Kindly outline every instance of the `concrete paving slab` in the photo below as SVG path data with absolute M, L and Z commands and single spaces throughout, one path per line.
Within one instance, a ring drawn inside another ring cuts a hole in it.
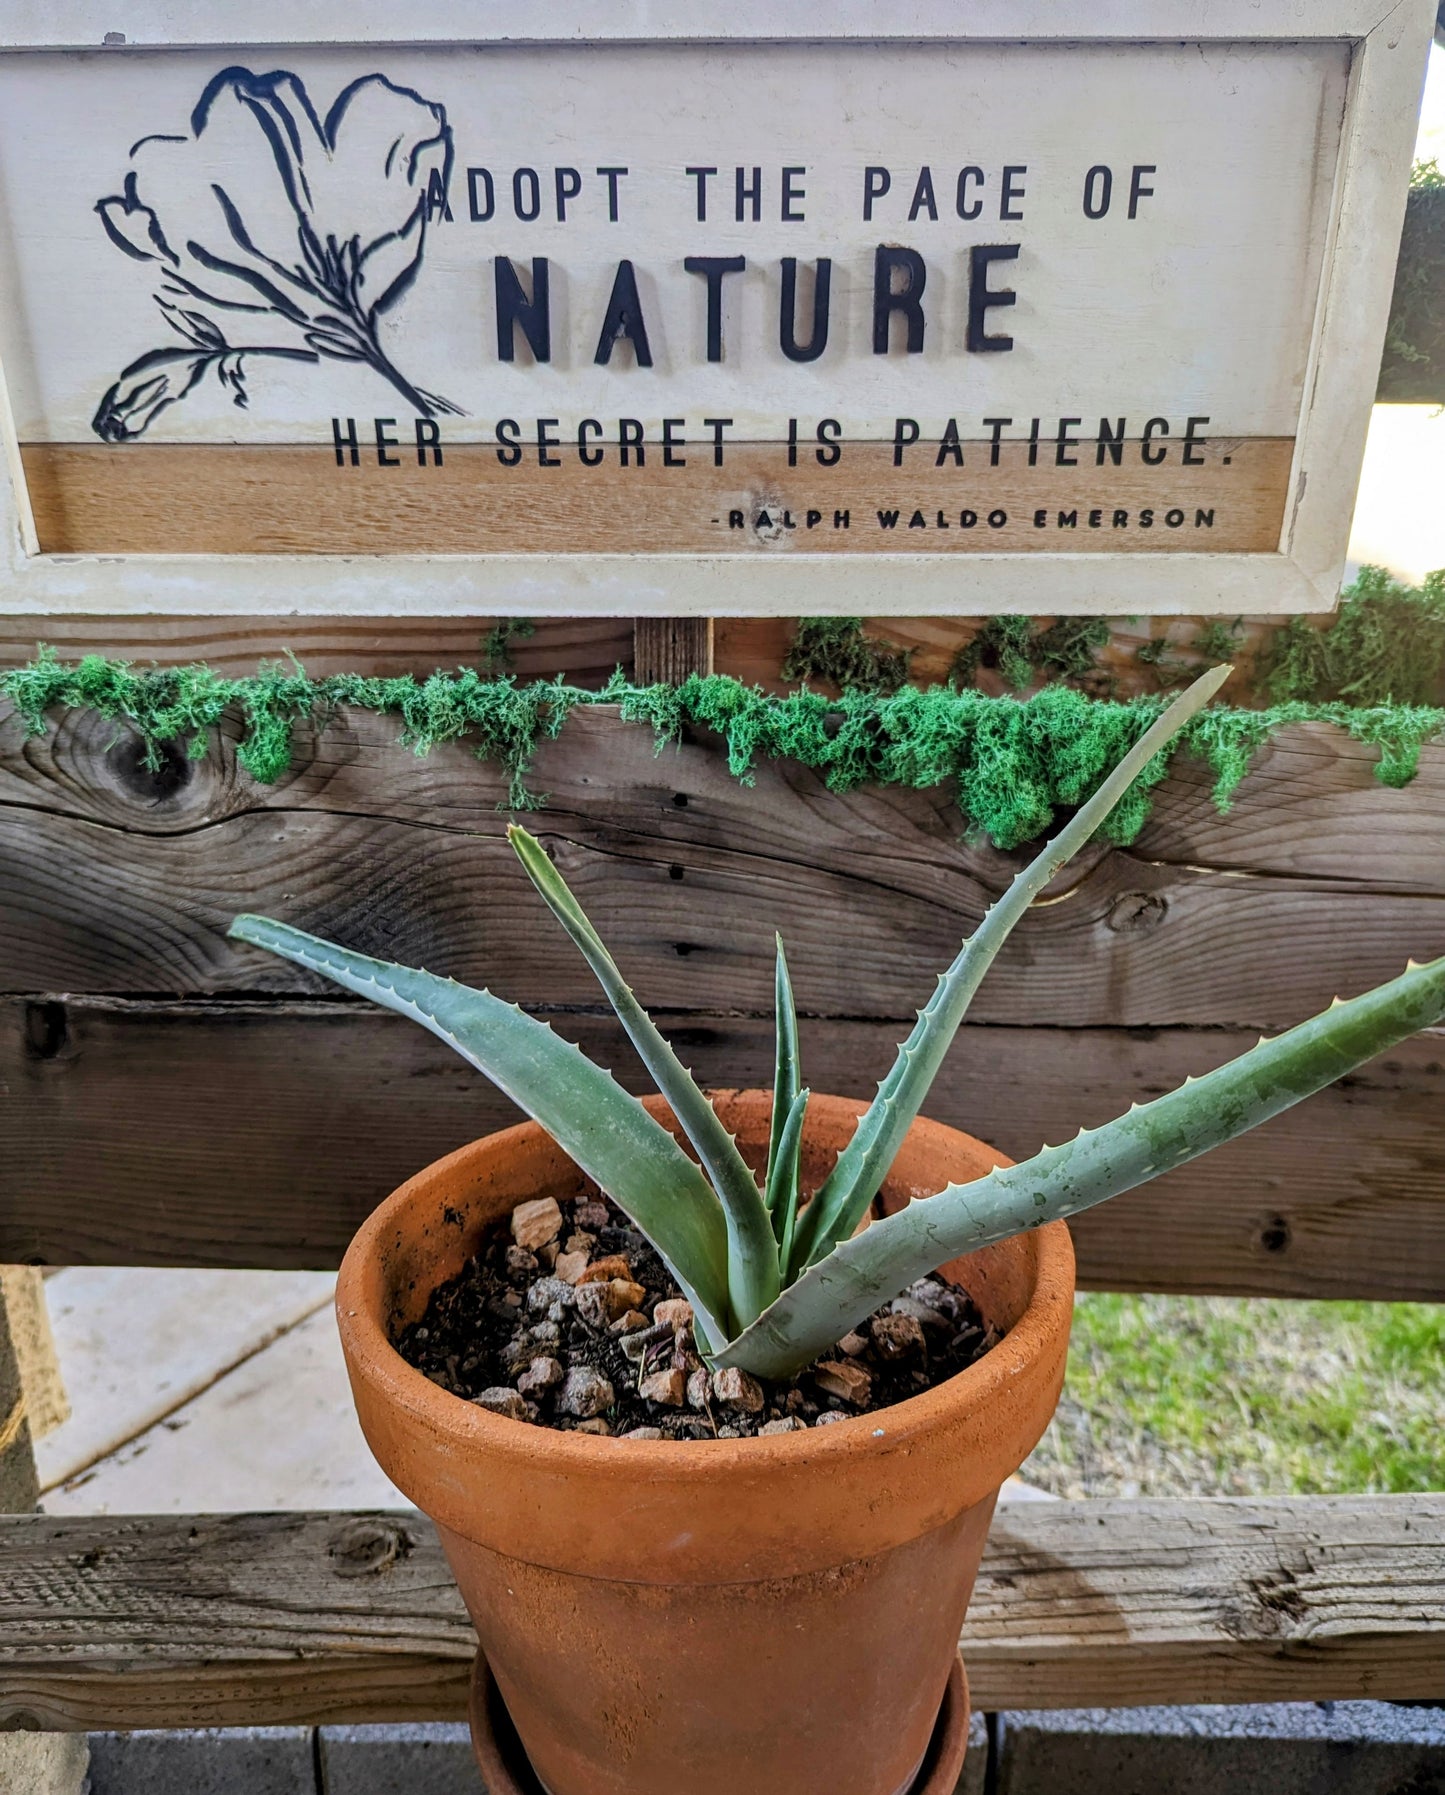
M 0 1790 L 6 1795 L 90 1795 L 91 1786 L 87 1781 L 89 1755 L 85 1736 L 26 1732 L 0 1734 Z
M 208 1729 L 182 1732 L 145 1731 L 90 1734 L 90 1795 L 318 1795 L 311 1728 Z
M 44 1511 L 56 1514 L 178 1513 L 405 1506 L 406 1500 L 373 1461 L 355 1418 L 335 1324 L 328 1304 L 125 1446 L 42 1498 Z
M 996 1795 L 1161 1795 L 1351 1795 L 1445 1795 L 1445 1709 L 1403 1707 L 1381 1702 L 1344 1702 L 1325 1704 L 1285 1704 L 1008 1713 L 1002 1714 Z
M 1001 1487 L 998 1500 L 1002 1503 L 1017 1501 L 1053 1501 L 1058 1499 L 1054 1493 L 1027 1482 L 1021 1476 L 1013 1475 L 1008 1478 Z
M 36 1455 L 42 1490 L 65 1482 L 164 1418 L 248 1357 L 331 1301 L 334 1274 L 77 1267 L 56 1272 L 44 1285 L 63 1383 L 71 1404 L 71 1417 L 37 1443 Z

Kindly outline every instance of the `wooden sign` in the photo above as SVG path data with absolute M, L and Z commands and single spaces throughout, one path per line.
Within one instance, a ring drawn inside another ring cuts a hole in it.
M 76 2 L 11 35 L 0 60 L 0 343 L 9 403 L 17 592 L 108 609 L 155 606 L 662 612 L 1319 610 L 1334 599 L 1377 371 L 1431 2 L 1225 0 L 1201 23 L 1185 0 L 912 6 L 880 36 L 879 8 L 835 8 L 796 26 L 763 7 L 580 7 L 471 9 L 486 26 L 458 44 L 456 7 L 318 6 L 334 29 L 299 28 L 279 5 L 196 5 L 158 34 L 154 6 Z

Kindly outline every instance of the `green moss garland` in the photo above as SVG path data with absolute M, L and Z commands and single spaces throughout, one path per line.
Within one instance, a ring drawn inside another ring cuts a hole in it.
M 1392 703 L 1420 705 L 1437 700 L 1445 686 L 1445 569 L 1427 575 L 1418 589 L 1404 586 L 1379 567 L 1365 567 L 1347 592 L 1331 622 L 1321 630 L 1304 618 L 1293 618 L 1276 632 L 1259 667 L 1260 688 L 1274 700 L 1343 700 L 1368 707 Z
M 925 788 L 952 785 L 969 827 L 1008 849 L 1045 832 L 1059 809 L 1075 805 L 1159 713 L 1164 699 L 1095 700 L 1065 685 L 1052 685 L 1023 700 L 940 686 L 883 693 L 851 689 L 835 700 L 807 690 L 779 697 L 722 675 L 695 676 L 677 685 L 633 686 L 619 674 L 601 691 L 584 690 L 557 679 L 524 683 L 466 668 L 425 678 L 342 675 L 312 680 L 295 661 L 231 679 L 205 666 L 143 668 L 93 655 L 69 666 L 44 649 L 34 663 L 0 674 L 0 696 L 9 697 L 28 732 L 44 733 L 50 712 L 86 708 L 136 731 L 153 766 L 173 743 L 195 758 L 207 753 L 214 729 L 228 711 L 242 720 L 238 759 L 256 780 L 271 784 L 287 773 L 296 724 L 323 726 L 338 707 L 350 706 L 398 718 L 402 743 L 422 755 L 441 742 L 467 741 L 479 759 L 498 765 L 508 779 L 507 807 L 536 808 L 546 802 L 525 783 L 539 740 L 555 737 L 578 706 L 617 705 L 625 719 L 651 729 L 659 748 L 691 729 L 714 731 L 723 739 L 730 771 L 746 783 L 760 762 L 793 759 L 818 771 L 831 790 L 849 790 L 870 783 Z M 1421 705 L 1309 703 L 1294 699 L 1264 710 L 1212 709 L 1194 720 L 1181 741 L 1214 769 L 1214 801 L 1225 810 L 1254 755 L 1271 734 L 1293 723 L 1324 719 L 1380 750 L 1377 777 L 1390 786 L 1413 778 L 1423 743 L 1445 733 L 1445 710 Z M 1151 791 L 1167 770 L 1161 756 L 1110 818 L 1107 835 L 1121 844 L 1133 840 L 1148 815 Z
M 865 634 L 861 617 L 820 617 L 800 619 L 780 669 L 781 678 L 792 681 L 828 680 L 844 688 L 860 688 L 893 693 L 908 679 L 913 651 Z
M 1445 569 L 1427 575 L 1419 587 L 1407 587 L 1379 566 L 1365 566 L 1329 618 L 1294 617 L 1274 629 L 1261 645 L 1254 671 L 1254 693 L 1262 702 L 1346 702 L 1371 708 L 1388 704 L 1427 705 L 1445 700 Z M 946 675 L 950 686 L 975 686 L 980 668 L 993 669 L 1014 692 L 1052 678 L 1088 685 L 1098 696 L 1113 688 L 1113 677 L 1096 656 L 1110 641 L 1109 621 L 1099 617 L 1062 617 L 1047 625 L 1018 614 L 987 618 L 955 655 Z M 912 651 L 865 634 L 860 617 L 802 619 L 781 670 L 786 679 L 824 678 L 841 686 L 893 693 L 907 679 Z M 1187 683 L 1207 667 L 1237 656 L 1244 621 L 1204 620 L 1188 644 L 1175 644 L 1165 632 L 1140 645 L 1133 653 L 1163 691 Z

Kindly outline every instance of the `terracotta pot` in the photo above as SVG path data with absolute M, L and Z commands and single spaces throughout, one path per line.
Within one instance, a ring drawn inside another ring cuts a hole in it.
M 945 1267 L 1006 1338 L 970 1369 L 904 1403 L 825 1428 L 740 1441 L 640 1442 L 560 1432 L 493 1415 L 446 1393 L 404 1362 L 389 1340 L 473 1254 L 486 1227 L 524 1201 L 582 1191 L 580 1172 L 539 1127 L 528 1123 L 473 1143 L 419 1173 L 372 1213 L 347 1252 L 336 1292 L 341 1335 L 362 1429 L 391 1479 L 435 1521 L 501 1695 L 540 1782 L 555 1795 L 901 1795 L 915 1784 L 935 1728 L 998 1489 L 1044 1432 L 1061 1388 L 1072 1306 L 1073 1255 L 1066 1227 L 1055 1223 Z M 889 1208 L 1004 1163 L 1003 1156 L 961 1132 L 921 1119 L 910 1132 L 882 1195 Z M 865 1105 L 815 1094 L 804 1136 L 804 1184 L 820 1183 Z M 712 1099 L 750 1161 L 766 1157 L 771 1093 L 720 1091 Z M 652 1098 L 652 1113 L 672 1125 L 666 1105 Z

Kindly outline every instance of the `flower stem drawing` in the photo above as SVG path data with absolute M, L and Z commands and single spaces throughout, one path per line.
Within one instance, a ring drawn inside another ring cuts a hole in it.
M 343 87 L 323 119 L 295 74 L 229 67 L 209 81 L 183 135 L 149 135 L 135 143 L 121 193 L 100 200 L 95 208 L 111 241 L 134 260 L 156 264 L 155 304 L 184 345 L 150 349 L 128 364 L 100 402 L 91 425 L 102 440 L 119 443 L 141 437 L 159 415 L 213 376 L 239 407 L 247 405 L 246 365 L 253 356 L 316 364 L 328 360 L 365 364 L 390 385 L 420 417 L 456 414 L 461 408 L 407 378 L 382 345 L 382 322 L 417 280 L 432 219 L 450 219 L 449 188 L 454 146 L 444 107 L 373 73 Z

